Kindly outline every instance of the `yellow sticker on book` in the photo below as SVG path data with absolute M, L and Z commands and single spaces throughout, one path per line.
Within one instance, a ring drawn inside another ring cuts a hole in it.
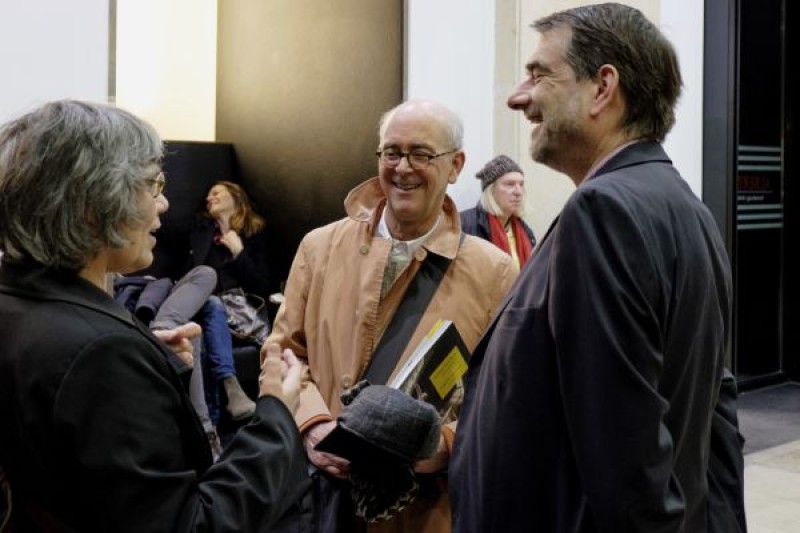
M 430 380 L 440 397 L 443 398 L 453 389 L 467 370 L 468 367 L 465 359 L 458 348 L 454 347 L 430 376 Z

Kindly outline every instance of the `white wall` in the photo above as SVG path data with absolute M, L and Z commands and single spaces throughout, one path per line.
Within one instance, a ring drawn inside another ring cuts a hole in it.
M 695 0 L 662 0 L 661 5 L 661 15 L 660 28 L 672 42 L 678 53 L 684 84 L 682 95 L 676 111 L 676 123 L 663 145 L 679 171 L 698 197 L 702 197 L 703 81 L 704 4 Z
M 407 0 L 405 98 L 425 98 L 440 101 L 462 116 L 465 130 L 464 145 L 466 156 L 465 167 L 456 183 L 450 186 L 449 193 L 461 210 L 474 205 L 480 193 L 479 182 L 473 175 L 495 154 L 493 144 L 494 127 L 492 102 L 494 97 L 494 3 L 483 0 Z
M 164 138 L 187 140 L 213 140 L 215 131 L 216 65 L 216 0 L 118 0 L 116 99 L 109 95 L 109 0 L 2 0 L 0 4 L 0 60 L 6 73 L 0 87 L 0 123 L 49 100 L 68 98 L 114 103 L 150 121 Z
M 524 72 L 522 66 L 533 46 L 535 34 L 527 24 L 550 11 L 586 2 L 557 0 L 526 1 L 522 0 L 407 0 L 406 97 L 434 98 L 450 106 L 464 118 L 467 161 L 459 181 L 449 189 L 460 209 L 474 205 L 481 190 L 473 174 L 496 153 L 507 153 L 518 160 L 525 171 L 531 206 L 528 219 L 538 235 L 542 235 L 572 189 L 568 179 L 529 160 L 527 153 L 528 125 L 504 107 L 505 98 Z M 117 41 L 117 103 L 151 121 L 166 139 L 213 140 L 215 127 L 216 25 L 216 0 L 118 0 Z M 0 86 L 0 122 L 47 100 L 66 97 L 108 102 L 108 0 L 9 0 L 0 2 L 0 59 L 8 75 Z M 677 113 L 677 123 L 664 146 L 697 195 L 702 189 L 702 93 L 703 5 L 695 0 L 632 0 L 626 3 L 637 6 L 659 23 L 678 49 L 685 85 Z
M 426 96 L 441 100 L 461 114 L 465 124 L 467 165 L 459 181 L 450 191 L 460 209 L 472 206 L 481 192 L 473 173 L 487 160 L 500 152 L 518 160 L 525 173 L 530 206 L 526 218 L 538 236 L 542 236 L 574 187 L 567 177 L 531 160 L 528 154 L 529 124 L 505 107 L 505 99 L 524 73 L 523 66 L 535 44 L 536 34 L 529 26 L 532 21 L 551 12 L 588 3 L 584 0 L 497 0 L 490 2 L 475 0 L 407 0 L 407 93 L 409 97 Z M 677 111 L 676 124 L 664 147 L 698 196 L 702 188 L 702 91 L 703 3 L 695 0 L 629 0 L 626 4 L 639 8 L 663 29 L 678 51 L 685 86 Z
M 164 139 L 178 140 L 211 141 L 215 140 L 216 116 L 216 68 L 217 0 L 118 0 L 117 15 L 117 51 L 116 104 L 151 122 Z
M 4 122 L 47 101 L 64 98 L 72 98 L 103 102 L 108 102 L 108 5 L 108 0 L 5 0 L 0 3 L 0 63 L 5 74 L 0 85 L 0 122 Z

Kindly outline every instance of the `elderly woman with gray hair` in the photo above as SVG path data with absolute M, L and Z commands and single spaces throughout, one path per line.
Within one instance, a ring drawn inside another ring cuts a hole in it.
M 150 265 L 159 217 L 169 206 L 163 195 L 162 144 L 153 128 L 125 111 L 109 106 L 76 101 L 57 101 L 42 106 L 0 128 L 0 249 L 4 250 L 0 273 L 0 465 L 10 483 L 12 523 L 16 530 L 125 531 L 263 531 L 278 520 L 308 486 L 304 454 L 294 419 L 304 369 L 291 352 L 269 345 L 255 415 L 233 438 L 220 461 L 213 466 L 209 445 L 182 382 L 177 352 L 190 350 L 189 338 L 199 333 L 196 323 L 158 333 L 158 338 L 111 297 L 106 290 L 107 273 L 129 273 Z
M 524 265 L 536 244 L 536 240 L 532 230 L 523 219 L 526 205 L 526 194 L 522 170 L 512 159 L 505 155 L 499 155 L 487 163 L 475 176 L 481 181 L 482 193 L 477 206 L 460 213 L 462 229 L 465 233 L 479 237 L 491 242 L 511 256 L 519 269 Z

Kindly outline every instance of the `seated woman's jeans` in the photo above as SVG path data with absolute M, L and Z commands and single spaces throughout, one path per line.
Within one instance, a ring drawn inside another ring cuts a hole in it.
M 199 266 L 194 268 L 176 282 L 169 295 L 161 304 L 153 320 L 149 325 L 151 329 L 171 329 L 185 324 L 198 314 L 211 295 L 216 285 L 217 276 L 214 270 L 206 266 Z
M 212 293 L 216 285 L 217 277 L 216 273 L 212 268 L 205 266 L 198 266 L 191 270 L 175 283 L 166 299 L 162 302 L 153 320 L 149 325 L 151 329 L 172 329 L 183 325 L 195 318 Z M 211 418 L 207 404 L 202 363 L 202 341 L 201 337 L 192 338 L 194 365 L 189 390 L 191 400 L 206 432 L 212 431 L 215 423 Z
M 233 348 L 231 334 L 227 322 L 227 317 L 224 306 L 219 298 L 211 295 L 196 316 L 196 320 L 203 327 L 203 339 L 202 366 L 204 378 L 205 393 L 210 417 L 215 426 L 219 423 L 221 415 L 220 384 L 224 379 L 235 375 L 235 368 L 233 358 Z

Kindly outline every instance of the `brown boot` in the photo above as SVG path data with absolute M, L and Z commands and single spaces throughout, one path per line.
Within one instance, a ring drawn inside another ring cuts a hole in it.
M 227 398 L 227 410 L 230 414 L 232 419 L 236 421 L 246 419 L 253 415 L 255 408 L 255 404 L 246 394 L 243 390 L 236 376 L 231 376 L 222 380 Z

